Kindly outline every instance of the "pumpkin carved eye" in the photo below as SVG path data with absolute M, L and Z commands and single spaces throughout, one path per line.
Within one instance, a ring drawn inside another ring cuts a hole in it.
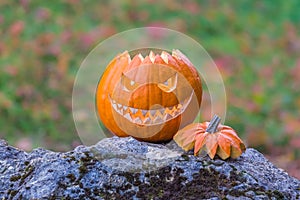
M 177 73 L 168 79 L 163 83 L 159 83 L 158 86 L 161 89 L 165 92 L 169 92 L 168 93 L 173 91 L 177 86 Z
M 141 85 L 138 83 L 133 80 L 132 80 L 123 74 L 122 73 L 121 81 L 122 89 L 128 92 L 132 91 L 139 87 Z
M 170 141 L 179 129 L 192 122 L 198 114 L 200 108 L 202 95 L 202 89 L 201 80 L 195 67 L 177 50 L 170 52 L 163 51 L 160 49 L 155 49 L 156 53 L 151 52 L 147 55 L 149 49 L 138 49 L 131 52 L 131 56 L 127 51 L 115 57 L 109 64 L 98 84 L 96 95 L 96 104 L 99 116 L 102 122 L 111 132 L 120 137 L 131 136 L 143 141 L 152 142 L 163 142 Z

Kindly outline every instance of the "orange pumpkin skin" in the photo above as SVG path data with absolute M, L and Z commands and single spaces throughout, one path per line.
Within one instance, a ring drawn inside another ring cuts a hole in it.
M 201 80 L 196 70 L 188 59 L 179 51 L 175 50 L 172 55 L 166 52 L 162 52 L 161 55 L 152 52 L 144 58 L 141 54 L 136 55 L 131 59 L 129 53 L 125 52 L 115 57 L 108 65 L 98 85 L 96 93 L 96 105 L 99 116 L 103 124 L 114 134 L 120 137 L 132 136 L 139 140 L 156 143 L 170 141 L 179 129 L 185 126 L 193 121 L 200 109 L 202 94 Z
M 212 159 L 217 155 L 224 160 L 230 157 L 233 158 L 237 158 L 244 152 L 246 148 L 242 140 L 238 136 L 234 129 L 228 126 L 215 124 L 216 131 L 210 132 L 209 133 L 208 128 L 210 124 L 209 122 L 205 122 L 201 123 L 196 123 L 190 124 L 182 129 L 178 131 L 174 137 L 174 141 L 181 147 L 186 151 L 190 150 L 190 149 L 194 148 L 194 154 L 195 156 L 205 150 L 208 155 Z

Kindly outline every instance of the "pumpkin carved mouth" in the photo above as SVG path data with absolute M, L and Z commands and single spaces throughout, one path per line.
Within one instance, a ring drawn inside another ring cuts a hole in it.
M 178 50 L 172 50 L 172 52 L 167 52 L 162 49 L 147 49 L 142 48 L 129 52 L 126 51 L 116 56 L 108 65 L 98 84 L 96 95 L 96 104 L 99 116 L 102 122 L 111 132 L 120 137 L 132 136 L 142 141 L 155 142 L 162 142 L 171 140 L 178 130 L 194 120 L 199 111 L 201 103 L 202 91 L 201 80 L 196 69 L 188 58 Z
M 148 126 L 163 124 L 177 117 L 182 114 L 190 103 L 194 94 L 194 91 L 192 91 L 191 95 L 184 100 L 184 101 L 179 103 L 179 104 L 169 107 L 157 109 L 152 109 L 148 110 L 130 107 L 119 103 L 115 100 L 113 99 L 109 96 L 110 101 L 113 108 L 116 112 L 128 120 L 132 123 L 139 125 Z

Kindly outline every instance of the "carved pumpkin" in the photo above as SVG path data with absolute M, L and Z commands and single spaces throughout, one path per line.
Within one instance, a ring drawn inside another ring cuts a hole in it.
M 218 116 L 215 116 L 210 123 L 208 122 L 191 124 L 179 131 L 174 137 L 175 142 L 186 151 L 190 150 L 190 149 L 194 148 L 194 155 L 197 155 L 203 151 L 206 151 L 210 158 L 213 159 L 216 154 L 224 160 L 230 157 L 235 158 L 239 157 L 245 150 L 245 146 L 241 139 L 238 136 L 234 130 L 230 126 L 219 125 L 220 119 Z
M 163 51 L 158 54 L 151 52 L 144 57 L 139 53 L 131 57 L 129 53 L 125 52 L 115 57 L 108 65 L 98 85 L 96 95 L 96 104 L 99 116 L 103 124 L 114 134 L 120 137 L 132 136 L 140 140 L 151 142 L 163 142 L 171 140 L 177 131 L 193 121 L 199 111 L 202 95 L 202 89 L 200 77 L 190 61 L 178 50 L 173 50 L 172 54 Z

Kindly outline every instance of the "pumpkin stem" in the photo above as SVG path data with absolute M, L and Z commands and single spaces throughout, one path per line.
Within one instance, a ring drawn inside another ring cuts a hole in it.
M 215 115 L 214 116 L 210 122 L 206 130 L 206 132 L 213 133 L 217 132 L 217 129 L 221 120 L 221 118 L 219 116 Z

